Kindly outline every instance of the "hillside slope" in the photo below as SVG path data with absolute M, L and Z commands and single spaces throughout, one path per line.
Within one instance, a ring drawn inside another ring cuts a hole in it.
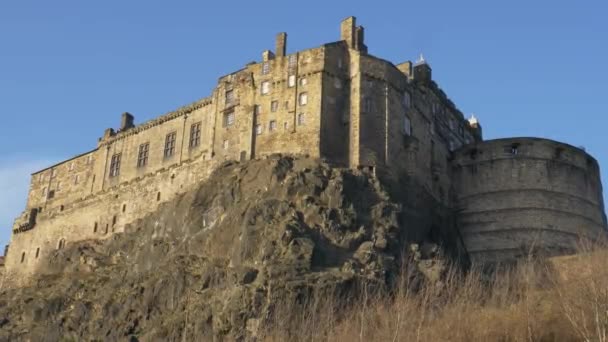
M 384 285 L 396 273 L 404 228 L 398 222 L 400 206 L 390 201 L 373 176 L 354 171 L 334 168 L 316 160 L 282 156 L 273 156 L 267 159 L 238 163 L 227 163 L 217 170 L 208 181 L 165 204 L 157 211 L 105 241 L 83 241 L 54 252 L 45 271 L 31 287 L 0 292 L 0 340 L 33 340 L 38 341 L 77 340 L 207 340 L 218 337 L 245 338 L 252 336 L 279 299 L 298 300 L 315 289 L 324 288 L 347 292 L 361 278 Z

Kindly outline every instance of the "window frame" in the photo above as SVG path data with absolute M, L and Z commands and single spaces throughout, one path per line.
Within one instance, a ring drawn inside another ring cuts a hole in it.
M 178 132 L 175 131 L 168 133 L 165 138 L 164 150 L 163 157 L 165 159 L 171 158 L 175 153 L 176 147 L 176 141 L 177 133 Z
M 146 166 L 148 164 L 149 154 L 149 142 L 145 142 L 147 143 L 140 144 L 138 150 L 137 164 L 137 168 L 141 168 Z
M 295 87 L 296 83 L 296 76 L 293 74 L 288 76 L 288 88 L 290 88 Z
M 223 125 L 224 127 L 228 127 L 233 126 L 236 120 L 235 113 L 233 110 L 232 110 L 225 112 L 223 115 Z
M 189 147 L 190 149 L 198 147 L 200 145 L 201 139 L 202 123 L 200 120 L 199 122 L 193 123 L 191 126 L 190 130 Z
M 270 93 L 270 81 L 266 80 L 267 81 L 262 81 L 261 84 L 260 89 L 261 87 L 261 95 L 266 95 Z
M 298 95 L 298 102 L 299 106 L 306 106 L 308 103 L 308 94 L 307 92 L 303 92 Z
M 113 154 L 111 158 L 109 176 L 110 178 L 114 178 L 120 175 L 120 171 L 121 163 L 122 153 L 115 153 L 117 154 Z

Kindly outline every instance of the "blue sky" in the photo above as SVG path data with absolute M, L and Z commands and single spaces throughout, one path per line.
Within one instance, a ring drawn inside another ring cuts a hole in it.
M 295 2 L 279 1 L 63 1 L 2 0 L 0 6 L 0 143 L 3 148 L 0 154 L 0 246 L 8 242 L 12 220 L 24 207 L 30 173 L 52 163 L 94 148 L 105 127 L 118 127 L 121 112 L 130 111 L 141 122 L 208 95 L 220 76 L 240 68 L 250 61 L 260 60 L 263 49 L 273 49 L 275 33 L 286 30 L 289 35 L 288 52 L 339 40 L 339 20 L 353 14 L 366 29 L 366 42 L 371 53 L 396 63 L 415 59 L 422 52 L 433 68 L 434 78 L 465 114 L 475 113 L 482 123 L 486 139 L 510 136 L 541 136 L 584 147 L 598 159 L 603 170 L 603 184 L 608 184 L 608 153 L 603 142 L 608 121 L 606 106 L 608 71 L 608 2 L 604 1 L 325 1 L 311 0 Z

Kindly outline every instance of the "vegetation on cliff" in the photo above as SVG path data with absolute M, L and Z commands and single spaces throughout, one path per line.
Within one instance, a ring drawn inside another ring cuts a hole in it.
M 61 340 L 152 341 L 262 340 L 285 341 L 606 341 L 608 326 L 608 271 L 603 267 L 607 255 L 601 252 L 543 262 L 529 259 L 517 267 L 490 277 L 474 270 L 465 274 L 442 257 L 438 246 L 430 244 L 415 245 L 404 238 L 408 223 L 400 222 L 401 205 L 392 201 L 373 174 L 334 168 L 322 162 L 305 158 L 274 156 L 264 160 L 223 164 L 208 181 L 166 203 L 155 213 L 127 227 L 126 232 L 113 235 L 105 241 L 81 241 L 54 252 L 40 272 L 40 276 L 28 287 L 0 290 L 0 341 L 56 341 Z

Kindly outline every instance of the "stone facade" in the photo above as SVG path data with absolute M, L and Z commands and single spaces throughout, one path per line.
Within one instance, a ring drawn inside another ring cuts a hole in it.
M 276 153 L 303 154 L 315 158 L 322 158 L 339 167 L 361 168 L 370 170 L 390 179 L 406 179 L 404 210 L 409 213 L 414 230 L 428 230 L 433 221 L 429 202 L 449 209 L 459 205 L 473 205 L 467 198 L 470 184 L 479 181 L 460 170 L 470 165 L 462 157 L 470 147 L 483 144 L 481 127 L 477 121 L 467 120 L 432 79 L 432 70 L 424 60 L 395 64 L 368 54 L 364 39 L 364 30 L 352 16 L 341 23 L 339 41 L 291 54 L 286 54 L 287 34 L 277 34 L 275 52 L 263 51 L 261 62 L 248 64 L 239 71 L 220 77 L 212 95 L 140 125 L 133 125 L 133 115 L 124 113 L 119 130 L 107 129 L 99 140 L 96 149 L 33 174 L 26 209 L 15 221 L 10 247 L 7 251 L 5 273 L 16 279 L 27 279 L 29 275 L 41 271 L 38 266 L 49 252 L 78 240 L 107 238 L 156 209 L 159 204 L 170 199 L 204 179 L 221 163 L 228 160 L 246 160 Z M 588 193 L 580 196 L 592 203 L 593 228 L 603 228 L 605 224 L 597 164 L 593 163 L 594 171 L 586 172 Z M 567 149 L 573 155 L 586 156 L 583 152 Z M 484 178 L 483 182 L 495 182 L 490 178 Z M 451 161 L 457 149 L 456 162 Z M 431 202 L 420 200 L 422 195 Z

